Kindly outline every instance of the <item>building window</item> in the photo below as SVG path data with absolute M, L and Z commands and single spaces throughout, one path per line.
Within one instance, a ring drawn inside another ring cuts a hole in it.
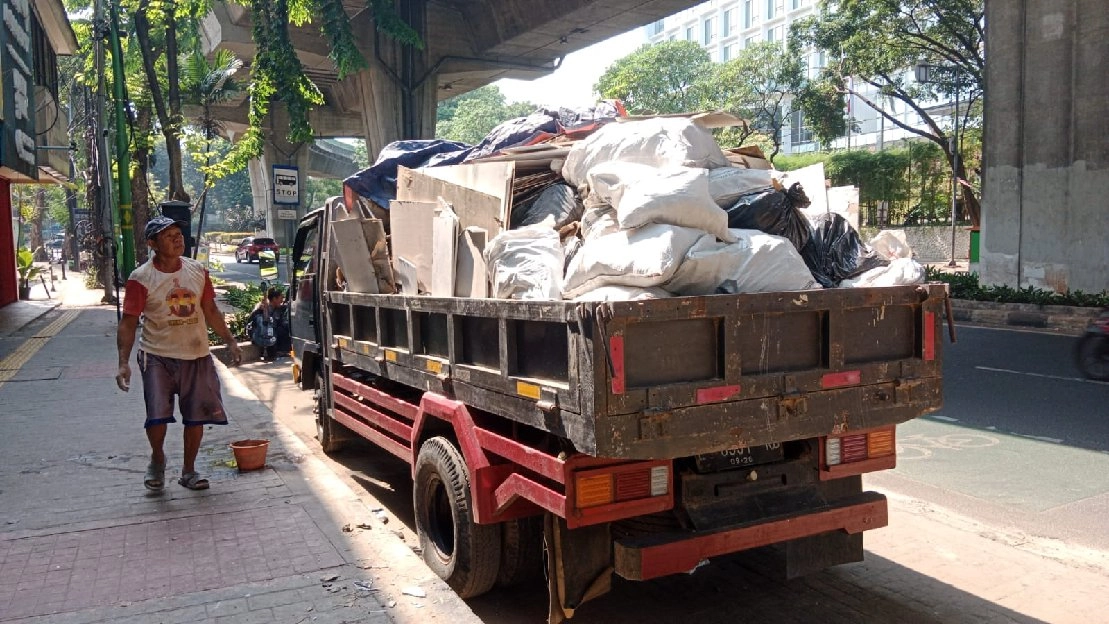
M 792 0 L 792 9 L 794 10 L 808 6 L 810 4 L 810 0 Z
M 784 12 L 785 0 L 766 0 L 766 19 L 771 20 L 780 15 Z
M 765 38 L 767 42 L 784 42 L 784 27 L 780 25 L 769 29 L 765 32 Z
M 755 45 L 758 40 L 758 36 L 750 36 L 745 40 L 744 47 L 749 48 Z
M 723 11 L 721 26 L 721 38 L 727 38 L 735 29 L 735 9 L 728 9 Z
M 654 36 L 658 35 L 662 33 L 664 29 L 664 20 L 659 20 L 648 25 L 648 36 Z
M 758 23 L 759 19 L 758 12 L 757 0 L 744 0 L 743 9 L 743 21 L 744 29 L 750 28 Z
M 790 144 L 794 145 L 813 142 L 813 131 L 805 125 L 805 120 L 802 111 L 799 109 L 794 111 L 790 115 Z
M 677 40 L 677 36 L 676 33 L 671 33 L 668 40 L 672 42 Z
M 714 17 L 706 18 L 703 24 L 703 45 L 709 45 L 716 40 L 716 21 Z
M 694 41 L 694 27 L 689 25 L 686 29 L 685 38 L 686 41 Z
M 722 60 L 726 62 L 732 59 L 736 58 L 738 50 L 737 51 L 738 46 L 735 44 L 729 44 L 724 46 L 722 54 Z

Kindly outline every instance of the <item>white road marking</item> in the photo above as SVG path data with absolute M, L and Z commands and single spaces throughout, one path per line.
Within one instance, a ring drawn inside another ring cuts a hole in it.
M 948 422 L 959 422 L 959 419 L 940 415 L 935 415 L 928 418 L 934 420 L 938 420 Z
M 1040 378 L 1098 384 L 1105 385 L 1109 385 L 1109 382 L 1104 382 L 1075 377 L 1069 377 L 1043 374 L 982 366 L 976 366 L 976 370 L 1014 374 Z

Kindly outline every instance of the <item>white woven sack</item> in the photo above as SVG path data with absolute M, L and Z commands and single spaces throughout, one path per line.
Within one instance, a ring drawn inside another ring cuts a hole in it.
M 721 287 L 726 293 L 749 293 L 806 290 L 819 287 L 800 254 L 787 238 L 768 234 L 755 230 L 732 229 L 738 240 L 733 245 L 739 262 L 734 268 L 734 273 L 722 282 Z
M 658 287 L 646 287 L 648 288 L 611 285 L 613 286 L 603 286 L 589 291 L 574 298 L 575 301 L 639 301 L 671 297 L 670 293 Z
M 639 164 L 613 161 L 595 165 L 588 174 L 590 189 L 598 198 L 611 204 L 616 211 L 619 225 L 625 230 L 652 223 L 659 223 L 701 229 L 729 243 L 735 239 L 728 231 L 728 214 L 714 202 L 709 192 L 709 170 L 701 168 L 679 167 L 651 167 Z
M 563 296 L 569 300 L 602 286 L 614 285 L 644 287 L 658 286 L 673 276 L 690 248 L 702 238 L 712 240 L 711 236 L 700 230 L 660 224 L 652 224 L 629 230 L 618 230 L 585 242 L 570 261 L 563 283 Z
M 911 258 L 913 253 L 910 245 L 909 245 L 905 231 L 899 229 L 897 230 L 882 230 L 870 240 L 869 245 L 879 256 L 887 260 L 892 260 L 898 258 Z
M 630 162 L 658 167 L 682 166 L 706 168 L 726 167 L 730 165 L 710 132 L 686 118 L 652 118 L 648 119 L 608 124 L 571 148 L 563 164 L 562 175 L 568 182 L 576 187 L 586 182 L 590 169 L 597 164 L 610 161 Z
M 558 232 L 553 229 L 554 218 L 549 216 L 542 223 L 513 230 L 503 231 L 491 240 L 485 249 L 483 256 L 491 276 L 494 298 L 509 299 L 553 300 L 561 298 L 561 278 L 563 266 L 563 252 Z
M 895 258 L 887 266 L 874 268 L 854 278 L 841 280 L 840 287 L 860 287 L 909 285 L 923 283 L 926 278 L 926 273 L 924 268 L 921 264 L 910 258 Z
M 722 208 L 727 208 L 734 204 L 740 196 L 757 190 L 772 187 L 771 170 L 752 169 L 736 167 L 722 167 L 709 171 L 709 192 L 716 204 Z

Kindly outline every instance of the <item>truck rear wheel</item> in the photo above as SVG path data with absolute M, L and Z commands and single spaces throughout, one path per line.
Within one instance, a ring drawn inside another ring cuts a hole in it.
M 541 578 L 544 569 L 543 554 L 543 516 L 534 516 L 507 521 L 501 524 L 502 532 L 502 544 L 499 573 L 496 585 L 503 587 L 520 585 Z
M 344 440 L 339 434 L 338 428 L 342 426 L 335 422 L 329 415 L 325 384 L 323 379 L 317 374 L 315 394 L 316 400 L 316 421 L 317 437 L 324 452 L 328 454 L 335 453 L 341 450 L 344 445 Z
M 499 525 L 479 525 L 473 520 L 469 472 L 461 454 L 450 441 L 442 437 L 435 437 L 425 441 L 420 450 L 415 467 L 414 504 L 416 527 L 424 559 L 428 566 L 463 598 L 471 598 L 489 591 L 497 581 L 500 561 L 501 529 Z

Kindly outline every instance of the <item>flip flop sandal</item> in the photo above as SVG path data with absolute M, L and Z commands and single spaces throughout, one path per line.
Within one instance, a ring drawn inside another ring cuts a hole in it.
M 148 490 L 159 491 L 164 488 L 164 479 L 165 465 L 150 463 L 144 476 L 144 485 Z
M 200 477 L 198 473 L 194 472 L 190 472 L 186 473 L 183 473 L 178 482 L 182 486 L 191 490 L 204 490 L 208 489 L 210 485 L 208 480 Z

